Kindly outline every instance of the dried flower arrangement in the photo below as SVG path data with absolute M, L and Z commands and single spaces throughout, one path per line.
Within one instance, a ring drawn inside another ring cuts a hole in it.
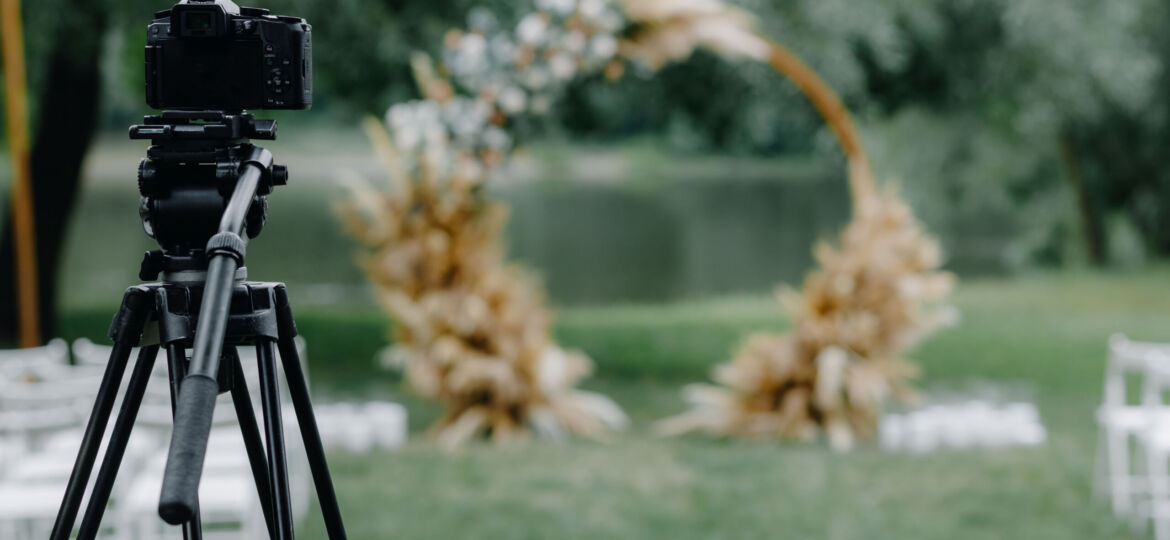
M 627 2 L 631 14 L 638 14 L 643 26 L 622 49 L 653 65 L 688 56 L 696 46 L 705 46 L 728 56 L 764 61 L 792 80 L 806 95 L 832 129 L 849 161 L 849 175 L 854 217 L 841 236 L 839 248 L 823 242 L 813 250 L 820 268 L 807 276 L 802 293 L 784 289 L 778 298 L 792 320 L 792 330 L 786 335 L 758 334 L 747 339 L 731 362 L 715 367 L 714 378 L 720 385 L 689 385 L 683 395 L 693 409 L 656 425 L 659 433 L 674 435 L 696 431 L 718 436 L 815 438 L 823 428 L 835 450 L 851 449 L 857 436 L 872 436 L 883 404 L 891 396 L 907 399 L 912 395 L 905 382 L 918 372 L 902 356 L 923 337 L 956 319 L 956 311 L 940 305 L 954 285 L 954 276 L 938 271 L 942 263 L 941 249 L 893 189 L 879 190 L 856 129 L 845 107 L 830 88 L 790 51 L 757 35 L 748 14 L 714 0 Z
M 551 317 L 544 305 L 540 286 L 519 268 L 505 265 L 498 240 L 507 212 L 479 195 L 483 169 L 476 159 L 463 155 L 451 169 L 423 156 L 412 164 L 403 158 L 380 123 L 368 120 L 366 129 L 395 182 L 390 189 L 376 190 L 364 181 L 351 181 L 355 197 L 340 212 L 352 235 L 368 249 L 362 266 L 377 289 L 381 303 L 394 320 L 395 354 L 416 392 L 445 404 L 446 412 L 434 430 L 438 444 L 451 449 L 478 436 L 501 442 L 526 438 L 531 431 L 557 439 L 569 432 L 601 437 L 609 429 L 624 427 L 627 419 L 615 403 L 600 395 L 572 388 L 591 371 L 591 362 L 583 354 L 558 347 L 550 337 Z
M 515 147 L 509 128 L 521 117 L 546 115 L 566 83 L 581 73 L 601 72 L 611 79 L 623 76 L 628 60 L 655 70 L 704 46 L 730 57 L 766 62 L 794 81 L 826 119 L 849 159 L 855 215 L 839 249 L 817 248 L 822 271 L 809 277 L 804 297 L 792 295 L 786 302 L 796 322 L 790 337 L 753 337 L 733 363 L 720 369 L 717 379 L 731 389 L 691 388 L 698 409 L 660 425 L 670 434 L 697 429 L 721 434 L 810 436 L 825 425 L 836 446 L 845 446 L 871 425 L 881 398 L 901 390 L 900 380 L 912 370 L 898 359 L 912 339 L 932 328 L 934 319 L 922 314 L 919 304 L 943 296 L 951 278 L 933 272 L 939 264 L 938 249 L 891 190 L 879 193 L 849 114 L 830 89 L 789 51 L 757 34 L 749 14 L 715 0 L 536 0 L 538 10 L 522 18 L 514 31 L 503 29 L 488 11 L 473 10 L 468 30 L 448 32 L 441 75 L 424 55 L 416 57 L 415 74 L 425 99 L 396 105 L 386 114 L 389 133 L 375 122 L 367 128 L 395 183 L 386 190 L 355 182 L 355 198 L 342 211 L 352 232 L 368 249 L 365 268 L 396 325 L 396 355 L 417 391 L 444 403 L 448 411 L 437 427 L 440 442 L 451 447 L 478 435 L 506 441 L 535 432 L 557 436 L 571 431 L 596 436 L 626 423 L 620 409 L 605 397 L 572 389 L 590 370 L 590 361 L 581 353 L 562 351 L 549 337 L 550 318 L 537 285 L 519 269 L 507 266 L 498 243 L 504 211 L 483 197 L 479 189 Z
M 904 382 L 918 372 L 902 355 L 930 332 L 955 320 L 955 310 L 945 307 L 927 308 L 942 301 L 954 285 L 953 275 L 937 271 L 941 261 L 939 248 L 892 189 L 875 193 L 858 202 L 852 223 L 842 232 L 839 248 L 823 242 L 814 249 L 820 268 L 809 275 L 801 292 L 785 290 L 778 295 L 794 326 L 787 335 L 756 335 L 747 339 L 731 362 L 716 367 L 713 378 L 722 386 L 689 385 L 683 393 L 693 410 L 658 423 L 659 431 L 668 435 L 696 431 L 717 435 L 812 439 L 824 428 L 834 449 L 849 450 L 857 436 L 873 436 L 882 404 L 891 396 L 905 399 L 912 395 Z

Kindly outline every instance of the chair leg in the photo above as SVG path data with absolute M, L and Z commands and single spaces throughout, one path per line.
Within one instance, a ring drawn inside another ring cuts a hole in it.
M 1128 441 L 1125 435 L 1109 431 L 1106 435 L 1107 452 L 1110 493 L 1113 510 L 1116 516 L 1129 515 L 1132 510 L 1132 491 L 1131 478 L 1132 472 L 1130 468 Z
M 1163 508 L 1170 500 L 1170 480 L 1167 476 L 1167 454 L 1157 449 L 1145 448 L 1146 476 L 1148 491 L 1147 503 L 1149 507 L 1148 514 L 1153 526 L 1155 537 L 1160 540 L 1170 540 L 1170 524 Z
M 1151 460 L 1153 449 L 1149 449 L 1143 440 L 1139 438 L 1135 447 L 1132 461 L 1133 467 L 1130 484 L 1131 492 L 1132 509 L 1129 517 L 1130 527 L 1134 534 L 1144 536 L 1149 532 L 1153 509 L 1152 498 L 1152 476 L 1150 472 Z

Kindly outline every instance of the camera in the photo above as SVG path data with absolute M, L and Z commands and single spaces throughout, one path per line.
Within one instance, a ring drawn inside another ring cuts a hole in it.
M 145 55 L 147 104 L 156 109 L 242 111 L 248 109 L 308 109 L 312 103 L 312 82 L 311 25 L 303 18 L 271 15 L 267 9 L 240 7 L 230 0 L 183 0 L 169 10 L 158 12 L 149 26 Z

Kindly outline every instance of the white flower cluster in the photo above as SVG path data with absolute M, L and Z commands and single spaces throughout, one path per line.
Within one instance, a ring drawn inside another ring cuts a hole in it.
M 470 13 L 468 31 L 453 30 L 447 34 L 443 61 L 457 88 L 443 80 L 444 91 L 428 95 L 427 99 L 397 104 L 388 111 L 386 121 L 398 150 L 410 158 L 424 159 L 433 164 L 451 163 L 453 154 L 466 153 L 486 162 L 485 152 L 502 158 L 513 148 L 514 141 L 508 127 L 510 119 L 522 116 L 538 116 L 547 114 L 567 83 L 580 74 L 599 71 L 617 58 L 619 46 L 617 35 L 627 23 L 614 0 L 536 0 L 536 11 L 525 15 L 513 29 L 504 28 L 489 10 L 479 7 Z
M 469 17 L 469 32 L 453 32 L 448 35 L 444 60 L 456 81 L 468 90 L 498 104 L 502 112 L 509 116 L 529 112 L 539 114 L 546 113 L 557 91 L 580 73 L 598 70 L 618 54 L 617 33 L 623 29 L 626 23 L 621 11 L 612 0 L 536 0 L 537 10 L 524 16 L 513 30 L 504 29 L 490 12 L 481 8 L 473 11 Z
M 502 127 L 491 124 L 491 119 L 494 112 L 490 104 L 478 99 L 459 96 L 440 102 L 430 99 L 409 101 L 392 106 L 386 114 L 386 123 L 394 138 L 395 147 L 406 156 L 416 156 L 432 164 L 450 164 L 452 150 L 489 150 L 504 153 L 512 146 L 512 138 Z
M 879 437 L 883 450 L 923 454 L 945 449 L 1028 447 L 1041 445 L 1047 440 L 1047 432 L 1041 422 L 1037 408 L 1032 403 L 1016 402 L 998 405 L 986 400 L 978 399 L 963 403 L 931 405 L 905 414 L 886 414 L 879 424 Z

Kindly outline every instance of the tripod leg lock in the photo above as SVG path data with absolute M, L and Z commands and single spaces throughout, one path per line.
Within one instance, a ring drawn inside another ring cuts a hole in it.
M 128 342 L 132 345 L 138 345 L 145 322 L 152 314 L 154 291 L 147 286 L 132 286 L 125 293 L 121 307 L 111 323 L 108 336 L 117 343 Z
M 212 237 L 209 241 L 206 247 L 206 252 L 209 259 L 216 256 L 225 255 L 230 257 L 236 260 L 238 265 L 243 265 L 245 260 L 246 252 L 246 243 L 238 234 L 231 232 L 221 232 Z

